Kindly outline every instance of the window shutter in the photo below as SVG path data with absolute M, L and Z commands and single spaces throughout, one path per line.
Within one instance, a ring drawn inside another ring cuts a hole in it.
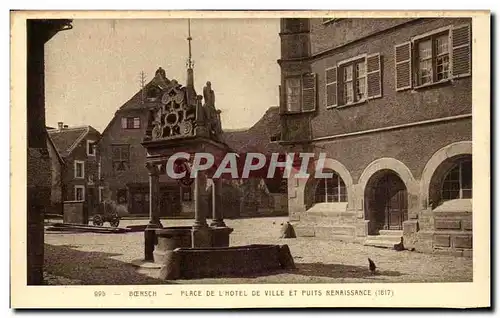
M 310 73 L 302 75 L 302 111 L 312 111 L 316 110 L 316 73 Z
M 399 91 L 411 88 L 412 81 L 411 58 L 411 42 L 407 42 L 395 46 L 395 52 L 396 86 L 396 90 Z
M 366 67 L 367 73 L 367 95 L 368 99 L 372 99 L 382 97 L 381 59 L 380 54 L 379 53 L 367 56 L 366 60 L 367 68 Z
M 463 25 L 453 28 L 451 34 L 452 32 L 452 73 L 453 77 L 458 77 L 471 75 L 471 45 L 470 26 L 468 23 L 467 25 Z
M 121 120 L 121 127 L 123 128 L 127 128 L 127 119 L 126 117 L 122 117 Z
M 333 107 L 338 105 L 337 90 L 337 69 L 338 68 L 335 67 L 328 69 L 325 71 L 326 85 L 326 107 Z

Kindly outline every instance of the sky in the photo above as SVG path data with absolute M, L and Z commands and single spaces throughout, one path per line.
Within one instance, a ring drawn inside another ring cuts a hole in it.
M 70 126 L 90 125 L 102 132 L 114 115 L 115 111 L 140 90 L 140 72 L 145 72 L 147 82 L 152 79 L 158 66 L 165 68 L 168 79 L 175 79 L 184 85 L 186 80 L 186 63 L 188 55 L 187 30 L 188 23 L 186 19 L 155 19 L 135 20 L 75 19 L 73 23 L 73 29 L 56 34 L 45 46 L 45 62 L 46 122 L 48 126 L 56 127 L 59 120 Z M 277 62 L 280 54 L 279 19 L 246 19 L 191 19 L 192 51 L 194 70 L 195 87 L 200 96 L 206 82 L 211 81 L 216 98 L 216 107 L 221 109 L 223 129 L 238 129 L 250 127 L 259 120 L 269 107 L 278 105 L 279 95 L 280 70 Z

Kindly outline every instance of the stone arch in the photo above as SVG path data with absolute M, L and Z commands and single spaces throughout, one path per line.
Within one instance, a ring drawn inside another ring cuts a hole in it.
M 325 169 L 332 170 L 338 174 L 342 179 L 345 185 L 346 189 L 347 197 L 347 201 L 348 207 L 352 207 L 354 203 L 354 199 L 353 180 L 351 175 L 347 168 L 343 164 L 336 160 L 331 158 L 326 158 L 324 164 L 323 168 Z M 304 204 L 306 205 L 306 209 L 312 205 L 312 199 L 318 180 L 314 177 L 315 171 L 311 171 L 309 177 L 305 183 L 303 188 Z M 314 167 L 317 165 L 318 161 L 316 160 L 313 165 Z
M 436 151 L 433 155 L 428 161 L 423 170 L 422 175 L 420 182 L 421 204 L 422 208 L 426 209 L 429 205 L 429 201 L 430 189 L 431 182 L 437 171 L 442 165 L 450 159 L 466 155 L 472 155 L 472 141 L 460 141 L 448 145 Z
M 365 195 L 365 189 L 371 177 L 378 172 L 382 170 L 390 170 L 396 173 L 401 178 L 407 189 L 409 197 L 408 204 L 409 204 L 408 209 L 413 209 L 413 198 L 418 197 L 418 185 L 415 180 L 411 171 L 403 162 L 393 158 L 384 157 L 375 160 L 366 167 L 359 178 L 357 186 L 357 197 L 358 199 L 356 203 L 359 209 L 364 210 L 364 206 L 363 202 Z
M 370 163 L 364 170 L 361 175 L 359 179 L 358 184 L 363 191 L 372 175 L 381 170 L 391 170 L 395 172 L 401 179 L 405 184 L 408 190 L 409 191 L 414 190 L 415 184 L 415 180 L 409 168 L 405 164 L 398 160 L 393 158 L 380 158 Z

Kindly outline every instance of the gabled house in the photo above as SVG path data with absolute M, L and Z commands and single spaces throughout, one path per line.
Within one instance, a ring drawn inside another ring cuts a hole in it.
M 102 188 L 100 184 L 101 177 L 100 172 L 100 157 L 95 146 L 100 138 L 100 133 L 94 128 L 90 126 L 69 127 L 60 122 L 57 129 L 51 129 L 47 131 L 50 141 L 54 146 L 61 160 L 64 164 L 61 169 L 60 178 L 61 189 L 61 201 L 73 201 L 84 202 L 89 211 L 94 211 L 97 207 L 99 203 L 103 199 Z M 57 188 L 57 178 L 53 170 L 53 189 Z M 57 197 L 57 190 L 53 198 Z
M 106 195 L 106 200 L 112 200 L 119 204 L 126 206 L 129 214 L 140 215 L 149 215 L 149 193 L 148 172 L 145 166 L 146 154 L 145 148 L 141 144 L 146 133 L 149 110 L 156 106 L 159 101 L 161 89 L 166 87 L 170 81 L 166 76 L 164 70 L 160 67 L 156 72 L 155 77 L 118 109 L 113 117 L 103 132 L 98 147 L 101 156 L 102 172 L 105 181 Z M 180 213 L 181 201 L 191 201 L 191 193 L 181 193 L 177 183 L 161 182 L 161 196 L 162 216 L 172 216 Z

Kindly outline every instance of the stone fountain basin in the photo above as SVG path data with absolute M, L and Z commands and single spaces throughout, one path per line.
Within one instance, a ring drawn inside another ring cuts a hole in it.
M 160 277 L 167 280 L 233 276 L 256 275 L 281 269 L 288 269 L 295 268 L 291 254 L 288 245 L 283 245 L 254 244 L 242 246 L 201 248 L 177 248 L 167 253 L 166 257 L 164 257 Z
M 177 248 L 190 248 L 193 246 L 192 241 L 192 226 L 174 226 L 170 227 L 163 227 L 165 228 L 155 230 L 157 243 L 153 253 L 155 263 L 163 264 L 167 254 Z M 220 248 L 229 246 L 229 236 L 233 231 L 233 229 L 228 227 L 208 227 L 210 237 L 211 247 L 218 247 Z

